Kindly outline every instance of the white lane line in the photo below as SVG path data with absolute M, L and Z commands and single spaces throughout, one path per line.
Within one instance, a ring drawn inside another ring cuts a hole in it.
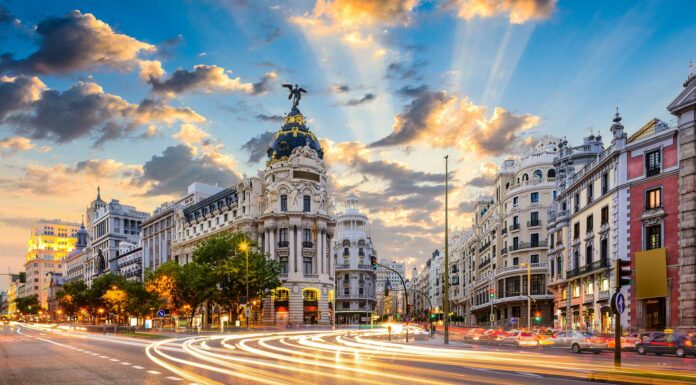
M 130 363 L 126 362 L 121 362 L 122 365 L 128 365 L 126 366 L 132 365 Z
M 133 366 L 132 367 L 132 368 L 142 370 L 145 368 L 141 366 L 137 366 L 135 365 Z
M 169 376 L 165 378 L 173 381 L 182 381 L 182 379 L 178 377 Z
M 146 372 L 154 375 L 159 375 L 160 373 L 160 372 L 153 370 L 149 370 Z
M 95 356 L 99 356 L 99 354 L 97 353 L 91 353 L 91 355 Z
M 537 377 L 539 378 L 544 376 L 542 376 L 534 373 L 522 372 L 517 372 L 518 374 L 530 377 Z
M 118 359 L 113 358 L 111 359 L 110 360 L 110 361 L 117 362 L 121 361 Z
M 105 359 L 109 358 L 110 357 L 101 355 L 98 357 Z

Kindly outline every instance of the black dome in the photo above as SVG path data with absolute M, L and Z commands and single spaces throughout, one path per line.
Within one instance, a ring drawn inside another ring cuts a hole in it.
M 267 151 L 268 159 L 268 163 L 281 160 L 287 159 L 295 148 L 307 145 L 318 153 L 319 158 L 323 160 L 323 151 L 316 137 L 306 126 L 304 117 L 295 106 L 287 116 L 286 116 L 282 127 L 275 135 Z

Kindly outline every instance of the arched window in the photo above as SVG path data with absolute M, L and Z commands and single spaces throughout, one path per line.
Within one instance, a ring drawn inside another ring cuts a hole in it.
M 508 190 L 510 186 L 510 185 L 509 181 L 508 183 L 506 183 L 505 189 Z
M 556 174 L 555 169 L 549 169 L 547 173 L 547 177 L 550 178 L 555 178 L 556 176 Z
M 533 176 L 536 178 L 541 179 L 543 178 L 543 174 L 542 171 L 537 169 L 537 170 L 534 171 Z
M 283 212 L 287 211 L 287 195 L 284 194 L 280 196 L 280 211 Z
M 524 175 L 523 173 L 522 180 L 524 182 L 528 181 L 529 178 L 527 174 L 525 173 Z

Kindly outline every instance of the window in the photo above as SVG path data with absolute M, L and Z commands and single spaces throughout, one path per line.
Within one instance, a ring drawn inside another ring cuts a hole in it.
M 661 223 L 657 225 L 647 226 L 645 230 L 646 238 L 646 244 L 645 249 L 648 250 L 654 249 L 662 247 L 661 238 L 661 232 L 662 228 Z
M 286 228 L 282 228 L 280 229 L 279 230 L 279 242 L 285 243 L 287 247 L 288 237 L 288 229 Z
M 659 174 L 661 170 L 661 153 L 659 149 L 647 153 L 645 156 L 646 170 L 646 176 L 650 177 Z
M 594 285 L 592 281 L 590 281 L 586 283 L 585 289 L 585 293 L 586 295 L 590 295 L 594 294 Z
M 344 293 L 345 295 L 349 295 L 350 293 L 350 288 L 348 287 L 344 287 Z
M 304 195 L 303 198 L 303 211 L 306 212 L 310 212 L 311 210 L 311 205 L 310 196 L 306 195 Z
M 563 300 L 566 300 L 567 298 L 567 289 L 562 289 L 562 291 L 561 296 Z
M 538 203 L 539 201 L 539 193 L 537 192 L 532 192 L 531 195 L 531 203 Z
M 603 173 L 601 177 L 601 191 L 602 195 L 607 194 L 607 193 L 609 189 L 609 174 L 607 173 Z
M 518 197 L 513 197 L 513 207 L 517 207 L 518 205 Z
M 303 261 L 304 274 L 311 274 L 313 273 L 312 262 L 312 257 L 305 257 L 304 256 Z
M 555 270 L 554 272 L 555 265 L 552 260 L 550 264 L 550 267 L 551 277 L 554 277 L 555 275 Z
M 288 274 L 288 258 L 286 257 L 281 257 L 280 260 L 280 273 L 283 274 Z
M 585 255 L 586 261 L 586 265 L 591 265 L 593 262 L 593 246 L 590 244 L 586 246 L 586 257 Z
M 590 183 L 587 188 L 586 195 L 587 204 L 590 204 L 593 200 L 593 183 Z
M 574 196 L 574 212 L 576 213 L 579 211 L 580 207 L 580 197 L 579 193 L 576 193 Z
M 543 176 L 543 174 L 541 170 L 536 170 L 533 172 L 533 176 L 536 178 L 541 179 Z
M 343 309 L 349 309 L 350 307 L 350 303 L 348 302 L 342 302 L 342 305 Z M 347 294 L 349 293 L 344 293 Z
M 579 239 L 580 235 L 580 224 L 581 223 L 577 222 L 574 224 L 573 233 L 573 239 Z
M 656 189 L 647 190 L 645 197 L 645 209 L 654 209 L 662 207 L 661 192 L 661 188 L 654 188 Z
M 530 239 L 531 247 L 539 247 L 539 234 L 537 233 L 533 233 L 530 235 Z
M 307 247 L 306 244 L 312 242 L 312 237 L 311 230 L 306 228 L 304 228 L 303 231 L 303 242 L 305 243 L 305 247 Z
M 513 237 L 513 250 L 517 250 L 519 247 L 519 238 L 517 237 Z
M 601 288 L 600 286 L 601 291 L 608 291 L 609 289 L 609 279 L 607 278 L 603 278 L 601 282 Z
M 589 233 L 593 231 L 593 215 L 589 215 L 586 219 L 586 232 Z
M 609 208 L 608 206 L 604 206 L 601 210 L 601 225 L 604 225 L 608 224 L 609 220 Z
M 573 286 L 573 298 L 576 298 L 580 296 L 580 285 L 577 284 Z
M 284 194 L 280 196 L 280 208 L 281 212 L 283 212 L 287 211 L 287 195 L 284 195 Z
M 537 254 L 534 254 L 530 255 L 530 263 L 535 264 L 535 263 L 539 263 L 539 255 Z
M 529 226 L 538 226 L 540 225 L 539 218 L 539 213 L 537 212 L 531 212 L 530 217 L 530 222 Z
M 513 266 L 518 266 L 519 264 L 519 259 L 518 257 L 514 257 L 513 260 Z

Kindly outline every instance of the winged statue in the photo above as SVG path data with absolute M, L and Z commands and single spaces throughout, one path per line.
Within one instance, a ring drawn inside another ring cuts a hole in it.
M 282 88 L 283 86 L 289 90 L 289 94 L 288 99 L 292 99 L 293 102 L 292 107 L 295 108 L 297 107 L 299 103 L 302 96 L 302 93 L 306 93 L 307 91 L 296 84 L 295 83 L 294 88 L 292 84 L 282 84 Z

